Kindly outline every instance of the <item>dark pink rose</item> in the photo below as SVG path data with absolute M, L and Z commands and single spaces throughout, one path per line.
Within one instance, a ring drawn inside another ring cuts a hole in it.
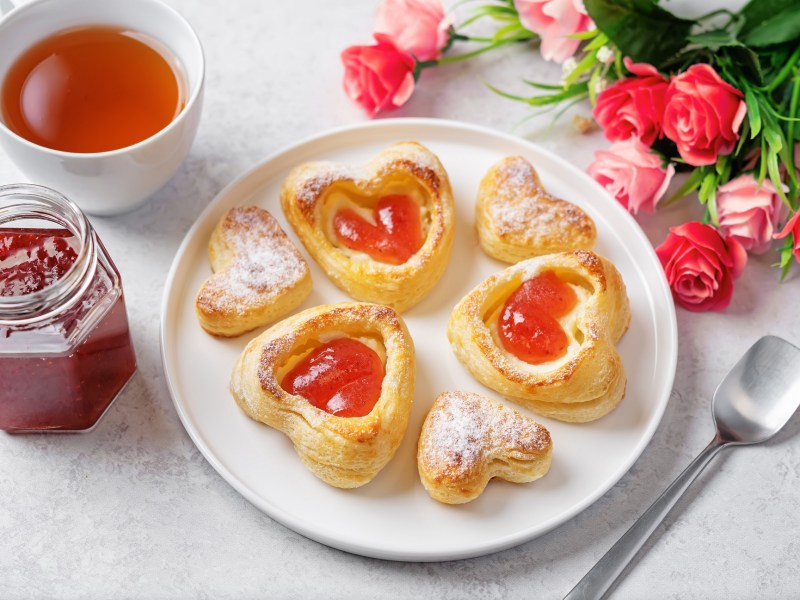
M 346 48 L 340 56 L 345 67 L 344 88 L 347 95 L 361 106 L 372 116 L 383 110 L 395 109 L 403 105 L 413 93 L 415 84 L 414 78 L 415 60 L 410 54 L 398 48 L 390 38 L 382 34 L 375 34 L 377 45 L 357 45 Z
M 606 138 L 612 141 L 620 141 L 633 137 L 638 138 L 645 144 L 649 146 L 662 135 L 662 121 L 664 113 L 666 91 L 670 84 L 653 66 L 646 64 L 636 64 L 625 58 L 626 69 L 635 75 L 621 80 L 603 91 L 598 95 L 594 111 L 595 120 L 603 128 Z
M 774 239 L 782 239 L 791 234 L 793 237 L 793 254 L 797 262 L 800 262 L 800 209 L 793 214 L 793 215 L 780 232 L 774 235 Z
M 449 35 L 448 31 L 452 20 L 445 17 L 441 0 L 383 0 L 377 9 L 375 32 L 391 37 L 397 47 L 411 54 L 419 61 L 427 61 L 440 58 L 441 50 L 447 45 Z
M 738 241 L 731 237 L 723 238 L 715 228 L 698 222 L 690 222 L 671 229 L 664 242 L 656 248 L 657 255 L 663 267 L 676 303 L 691 311 L 722 310 L 729 305 L 733 289 L 733 280 L 741 274 L 747 262 L 747 253 Z
M 744 174 L 719 187 L 717 191 L 716 200 L 720 230 L 725 234 L 735 238 L 746 250 L 756 253 L 763 253 L 770 248 L 777 224 L 783 213 L 783 204 L 770 179 L 765 179 L 760 187 L 752 175 Z
M 672 79 L 666 94 L 663 127 L 664 135 L 675 143 L 682 158 L 692 166 L 710 165 L 716 162 L 718 156 L 729 154 L 734 148 L 739 136 L 739 130 L 747 111 L 741 92 L 720 78 L 709 64 L 696 64 Z
M 658 202 L 663 196 L 674 174 L 674 165 L 670 164 L 667 169 L 662 168 L 662 159 L 634 137 L 624 141 L 615 142 L 609 149 L 595 152 L 595 161 L 588 167 L 588 173 L 610 193 L 631 213 L 646 212 L 653 212 Z
M 543 58 L 562 64 L 566 59 L 574 55 L 581 41 L 566 36 L 586 31 L 594 26 L 586 11 L 582 0 L 514 0 L 515 7 L 519 14 L 520 21 L 524 27 L 540 36 L 541 40 L 540 51 Z

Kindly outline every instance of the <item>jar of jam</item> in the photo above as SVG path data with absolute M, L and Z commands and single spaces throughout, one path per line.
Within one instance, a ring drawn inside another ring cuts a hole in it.
M 0 185 L 0 429 L 11 431 L 86 431 L 96 424 L 135 372 L 136 360 L 130 336 L 120 275 L 87 218 L 75 204 L 55 191 L 36 185 Z

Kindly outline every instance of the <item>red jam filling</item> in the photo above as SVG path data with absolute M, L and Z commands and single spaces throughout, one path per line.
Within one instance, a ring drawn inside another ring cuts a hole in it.
M 5 228 L 0 230 L 0 296 L 20 296 L 30 294 L 48 287 L 63 277 L 74 263 L 77 257 L 77 240 L 70 231 L 63 229 L 41 229 Z
M 314 406 L 326 412 L 341 417 L 360 417 L 369 414 L 380 397 L 382 383 L 384 376 L 384 365 L 376 352 L 361 342 L 348 338 L 339 338 L 315 348 L 289 371 L 282 380 L 281 387 L 289 393 L 304 397 Z
M 574 290 L 551 271 L 546 271 L 524 282 L 509 296 L 504 305 L 498 322 L 498 333 L 505 349 L 523 361 L 533 364 L 539 364 L 560 358 L 566 353 L 569 341 L 558 319 L 566 315 L 575 307 L 577 300 Z
M 374 210 L 375 225 L 368 222 L 352 209 L 341 209 L 334 217 L 334 229 L 338 240 L 348 248 L 366 253 L 376 261 L 396 265 L 405 263 L 420 249 L 423 243 L 419 207 L 412 198 L 402 195 L 389 195 L 380 199 Z
M 99 302 L 105 302 L 111 292 L 111 273 L 103 263 L 99 262 L 95 277 L 80 300 L 69 308 L 32 326 L 0 325 L 0 430 L 86 430 L 95 424 L 134 372 L 136 363 L 122 294 L 115 296 L 113 302 L 96 322 L 87 318 Z M 35 292 L 54 284 L 65 275 L 77 258 L 77 240 L 68 230 L 0 228 L 0 296 L 20 296 Z M 84 326 L 85 321 L 91 323 L 89 332 L 79 335 L 77 343 L 60 350 L 46 344 L 54 338 L 64 337 Z

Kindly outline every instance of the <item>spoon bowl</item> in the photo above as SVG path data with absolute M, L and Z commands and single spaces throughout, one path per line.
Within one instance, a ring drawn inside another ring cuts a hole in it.
M 766 336 L 757 341 L 730 371 L 715 391 L 712 408 L 714 420 L 721 439 L 730 444 L 751 444 L 763 442 L 775 435 L 789 420 L 800 404 L 800 350 L 780 337 Z

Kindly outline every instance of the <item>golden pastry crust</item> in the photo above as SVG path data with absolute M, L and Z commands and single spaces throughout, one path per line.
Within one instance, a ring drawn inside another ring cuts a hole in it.
M 511 156 L 503 159 L 490 168 L 480 184 L 476 209 L 476 223 L 480 244 L 488 255 L 504 262 L 513 263 L 536 256 L 558 252 L 581 249 L 590 250 L 596 241 L 596 228 L 594 222 L 583 210 L 571 203 L 554 197 L 545 191 L 534 167 L 525 159 L 519 156 Z
M 455 210 L 449 178 L 438 158 L 424 146 L 415 142 L 405 142 L 392 145 L 375 156 L 361 170 L 330 162 L 304 163 L 290 172 L 281 189 L 281 207 L 304 246 L 336 285 L 356 299 L 388 305 L 402 312 L 420 301 L 433 287 L 442 275 L 448 262 L 454 234 Z M 365 208 L 374 206 L 380 195 L 407 194 L 420 206 L 424 241 L 422 247 L 405 263 L 397 265 L 383 263 L 339 243 L 333 230 L 333 218 L 338 208 L 345 206 Z
M 276 324 L 250 342 L 234 367 L 230 385 L 231 392 L 238 405 L 249 417 L 285 433 L 291 440 L 303 464 L 326 483 L 339 488 L 354 488 L 368 483 L 392 458 L 406 430 L 413 400 L 415 377 L 415 352 L 413 342 L 403 321 L 392 308 L 372 304 L 344 303 L 319 306 L 303 311 Z M 379 399 L 370 413 L 362 417 L 339 417 L 318 409 L 303 397 L 287 393 L 280 385 L 284 375 L 309 351 L 323 343 L 344 336 L 356 338 L 379 348 L 385 357 L 385 373 Z
M 496 401 L 478 394 L 457 391 L 443 392 L 435 401 L 424 422 L 418 445 L 417 464 L 422 483 L 433 499 L 449 504 L 462 504 L 477 498 L 484 490 L 488 482 L 494 477 L 517 483 L 531 482 L 545 475 L 551 466 L 552 442 L 548 430 L 530 418 Z
M 310 293 L 312 287 L 309 266 L 270 213 L 255 206 L 231 208 L 220 221 L 212 233 L 208 251 L 213 275 L 202 284 L 196 297 L 195 310 L 201 326 L 210 333 L 221 336 L 235 336 L 270 323 L 286 314 L 299 305 Z
M 611 411 L 624 396 L 626 380 L 623 364 L 614 346 L 626 331 L 630 321 L 630 307 L 623 280 L 612 262 L 589 251 L 573 251 L 534 258 L 519 263 L 485 280 L 460 301 L 453 311 L 448 326 L 448 338 L 458 359 L 481 383 L 542 415 L 567 422 L 585 422 L 597 419 Z M 552 271 L 576 291 L 578 302 L 574 310 L 560 321 L 569 340 L 569 346 L 565 357 L 538 365 L 524 362 L 503 348 L 497 333 L 496 320 L 506 299 L 523 282 L 544 271 Z

